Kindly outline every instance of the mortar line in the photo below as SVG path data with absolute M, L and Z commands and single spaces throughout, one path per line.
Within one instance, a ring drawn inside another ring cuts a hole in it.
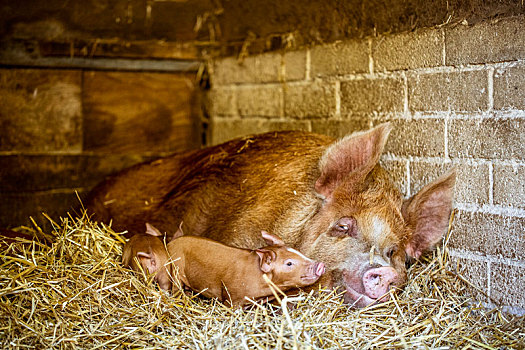
M 385 153 L 380 157 L 385 160 L 400 161 L 409 160 L 413 162 L 419 162 L 431 164 L 453 164 L 472 165 L 476 166 L 481 165 L 486 165 L 491 163 L 496 165 L 517 166 L 521 167 L 525 166 L 525 162 L 521 162 L 514 160 L 505 160 L 497 159 L 489 160 L 482 158 L 466 158 L 462 159 L 458 158 L 452 159 L 445 159 L 442 157 L 435 157 L 429 156 L 425 157 L 411 156 L 402 156 L 396 155 L 389 153 Z
M 280 54 L 280 63 L 279 80 L 280 83 L 285 83 L 287 79 L 286 74 L 286 67 L 284 54 Z
M 455 208 L 465 212 L 472 213 L 477 213 L 490 214 L 509 217 L 514 218 L 525 218 L 525 209 L 496 205 L 487 205 L 487 204 L 480 206 L 476 204 L 472 203 L 455 203 L 454 206 Z
M 444 119 L 444 158 L 446 159 L 450 159 L 449 156 L 448 137 L 448 129 L 449 119 L 449 115 L 448 113 Z
M 403 87 L 404 99 L 403 103 L 404 103 L 403 107 L 405 115 L 408 115 L 409 113 L 409 105 L 408 86 L 408 79 L 405 71 L 402 73 L 403 81 Z
M 496 308 L 506 313 L 515 314 L 513 315 L 521 316 L 525 316 L 525 308 L 517 307 L 519 306 L 503 305 L 497 305 L 490 302 L 482 302 L 482 304 L 485 308 L 490 309 L 496 309 Z
M 306 51 L 306 61 L 305 66 L 306 64 L 305 71 L 305 80 L 308 81 L 311 79 L 311 52 L 310 48 L 307 48 Z
M 494 67 L 489 66 L 487 71 L 488 77 L 488 84 L 487 88 L 488 98 L 488 111 L 493 111 L 494 105 L 494 89 L 493 85 Z
M 515 267 L 525 268 L 525 260 L 520 260 L 502 257 L 490 254 L 486 254 L 482 253 L 459 248 L 450 248 L 448 249 L 450 256 L 462 258 L 467 259 L 478 262 L 500 263 Z
M 373 42 L 372 38 L 368 38 L 368 48 L 369 66 L 369 73 L 373 75 L 374 73 L 374 60 L 372 54 L 372 46 Z
M 441 34 L 442 42 L 442 65 L 445 66 L 446 66 L 446 36 L 445 31 L 442 27 L 441 31 L 442 35 Z
M 340 117 L 341 115 L 341 105 L 340 86 L 340 81 L 336 81 L 335 84 L 335 117 Z
M 494 191 L 494 181 L 493 166 L 492 162 L 490 162 L 488 163 L 489 173 L 489 203 L 490 205 L 494 205 L 494 199 L 493 201 Z
M 487 261 L 487 294 L 489 297 L 490 299 L 491 295 L 491 262 L 489 261 Z
M 280 100 L 280 104 L 279 113 L 280 118 L 284 118 L 285 114 L 285 106 L 284 89 L 283 84 L 280 88 L 279 91 L 280 97 L 279 95 Z
M 406 160 L 406 164 L 407 182 L 407 197 L 410 197 L 411 195 L 411 183 L 410 166 L 410 161 L 408 160 Z

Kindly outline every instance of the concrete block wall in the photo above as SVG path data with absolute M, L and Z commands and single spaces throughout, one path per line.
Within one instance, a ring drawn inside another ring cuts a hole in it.
M 525 313 L 525 161 L 525 17 L 514 17 L 495 21 L 486 21 L 473 26 L 467 24 L 421 29 L 413 32 L 323 45 L 292 52 L 273 52 L 247 58 L 240 62 L 231 57 L 217 60 L 212 64 L 211 77 L 212 87 L 208 96 L 211 119 L 210 141 L 215 144 L 239 136 L 273 130 L 301 129 L 340 137 L 350 132 L 371 127 L 387 120 L 395 124 L 382 161 L 390 171 L 406 196 L 416 193 L 422 186 L 453 166 L 458 168 L 455 223 L 449 243 L 450 252 L 460 271 L 480 289 L 479 298 L 488 305 L 500 305 L 515 313 Z

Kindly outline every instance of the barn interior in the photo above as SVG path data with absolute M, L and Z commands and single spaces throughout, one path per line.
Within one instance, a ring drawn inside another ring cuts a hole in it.
M 197 148 L 264 131 L 300 129 L 338 137 L 388 121 L 395 125 L 381 161 L 407 198 L 454 165 L 458 170 L 454 221 L 448 246 L 451 259 L 472 284 L 472 291 L 487 308 L 498 307 L 512 314 L 525 315 L 525 4 L 515 0 L 388 1 L 382 0 L 269 1 L 251 0 L 102 0 L 76 1 L 50 0 L 0 1 L 0 227 L 8 229 L 35 223 L 46 229 L 52 226 L 42 212 L 54 218 L 78 211 L 79 201 L 105 176 L 142 161 Z

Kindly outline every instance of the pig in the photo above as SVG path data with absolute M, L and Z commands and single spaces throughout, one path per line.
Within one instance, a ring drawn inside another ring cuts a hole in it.
M 272 132 L 236 139 L 219 145 L 177 154 L 131 167 L 106 179 L 91 191 L 86 206 L 96 220 L 112 222 L 115 229 L 128 230 L 143 226 L 146 221 L 167 232 L 175 230 L 177 223 L 184 221 L 186 228 L 194 234 L 212 239 L 228 245 L 253 249 L 261 246 L 263 239 L 256 233 L 265 230 L 278 234 L 287 245 L 314 259 L 325 262 L 327 271 L 317 282 L 323 287 L 343 289 L 345 302 L 360 307 L 387 300 L 390 288 L 401 287 L 406 281 L 406 261 L 418 258 L 440 241 L 447 228 L 453 200 L 455 173 L 453 168 L 405 200 L 378 162 L 392 127 L 386 122 L 370 130 L 357 132 L 336 140 L 330 137 L 301 131 Z
M 187 287 L 209 298 L 216 298 L 233 306 L 244 306 L 250 303 L 249 299 L 254 300 L 273 295 L 270 286 L 263 277 L 264 273 L 280 289 L 284 291 L 294 288 L 304 287 L 315 283 L 324 272 L 326 268 L 322 262 L 313 261 L 294 249 L 285 246 L 283 240 L 262 230 L 262 236 L 268 246 L 254 250 L 231 247 L 203 237 L 193 236 L 185 236 L 172 240 L 167 247 L 170 258 L 172 275 L 175 279 L 175 283 L 179 288 Z
M 124 246 L 122 260 L 123 265 L 131 267 L 134 271 L 145 271 L 150 274 L 155 274 L 155 280 L 161 289 L 170 290 L 172 285 L 169 270 L 165 267 L 169 259 L 165 244 L 160 237 L 163 236 L 161 232 L 153 226 L 146 222 L 146 234 L 134 234 Z M 140 263 L 141 267 L 137 264 L 137 258 Z

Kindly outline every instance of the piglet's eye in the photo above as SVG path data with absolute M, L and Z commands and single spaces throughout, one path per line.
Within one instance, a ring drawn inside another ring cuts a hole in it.
M 357 223 L 356 219 L 352 217 L 343 217 L 338 220 L 330 230 L 329 235 L 336 237 L 356 237 L 358 232 Z
M 286 263 L 287 266 L 291 266 L 294 264 L 290 261 L 289 261 L 287 262 Z

